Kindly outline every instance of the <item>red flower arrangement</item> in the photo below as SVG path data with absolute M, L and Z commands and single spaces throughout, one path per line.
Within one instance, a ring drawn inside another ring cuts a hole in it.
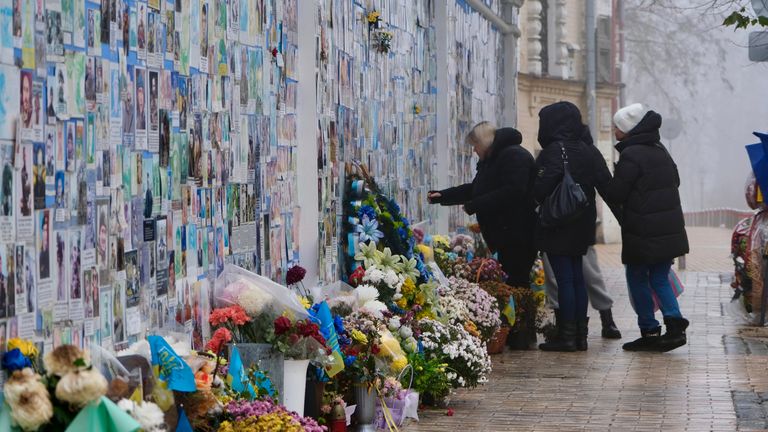
M 284 316 L 279 316 L 274 322 L 275 345 L 279 351 L 283 352 L 287 357 L 295 359 L 311 359 L 330 354 L 331 350 L 326 345 L 326 341 L 321 333 L 318 325 L 308 319 L 295 321 L 295 322 Z

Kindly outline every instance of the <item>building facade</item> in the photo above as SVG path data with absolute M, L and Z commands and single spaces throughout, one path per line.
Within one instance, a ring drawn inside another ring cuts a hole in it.
M 520 10 L 519 20 L 521 32 L 519 47 L 519 65 L 517 107 L 517 123 L 523 137 L 525 147 L 535 154 L 540 150 L 537 140 L 538 124 L 538 113 L 542 107 L 560 101 L 569 101 L 579 107 L 587 124 L 588 120 L 587 79 L 586 0 L 526 0 Z M 596 55 L 597 59 L 596 76 L 596 94 L 597 132 L 593 131 L 595 142 L 605 157 L 609 167 L 613 166 L 614 158 L 612 128 L 612 114 L 617 109 L 620 86 L 618 68 L 618 19 L 614 0 L 596 0 Z M 620 236 L 617 223 L 605 205 L 599 212 L 601 222 L 598 237 L 607 242 L 617 242 Z

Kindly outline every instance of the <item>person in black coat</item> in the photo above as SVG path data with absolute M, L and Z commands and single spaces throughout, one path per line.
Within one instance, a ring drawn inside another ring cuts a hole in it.
M 677 167 L 667 150 L 660 142 L 661 115 L 639 104 L 634 104 L 619 110 L 614 117 L 616 139 L 620 140 L 616 147 L 620 154 L 614 178 L 608 186 L 606 200 L 617 206 L 621 206 L 620 219 L 623 239 L 622 260 L 626 267 L 627 281 L 637 315 L 642 337 L 623 346 L 626 351 L 667 351 L 686 344 L 685 330 L 689 322 L 682 317 L 678 303 L 669 281 L 672 260 L 689 252 L 689 247 L 678 189 L 680 182 Z M 661 337 L 661 328 L 654 316 L 654 307 L 651 288 L 658 298 L 668 332 Z
M 521 133 L 513 128 L 496 129 L 486 121 L 474 126 L 466 140 L 472 144 L 480 159 L 477 165 L 477 172 L 473 182 L 439 191 L 430 191 L 428 196 L 430 203 L 445 205 L 464 205 L 464 210 L 471 215 L 476 214 L 483 236 L 490 250 L 496 252 L 503 269 L 508 275 L 507 283 L 514 286 L 530 287 L 530 272 L 537 254 L 533 234 L 536 220 L 535 207 L 532 190 L 535 173 L 534 158 L 522 145 Z
M 582 260 L 589 247 L 596 243 L 596 188 L 602 191 L 612 177 L 599 150 L 594 146 L 585 142 L 585 130 L 579 109 L 571 102 L 559 102 L 543 108 L 539 114 L 540 121 L 538 138 L 542 151 L 536 160 L 537 176 L 534 187 L 535 198 L 540 204 L 546 200 L 563 180 L 565 159 L 567 162 L 569 171 L 575 182 L 580 185 L 588 200 L 588 206 L 581 214 L 571 220 L 555 226 L 545 226 L 539 221 L 536 231 L 536 243 L 539 249 L 547 254 L 557 282 L 560 312 L 557 339 L 540 345 L 540 349 L 547 351 L 564 351 L 587 350 L 586 337 L 588 330 L 587 308 L 588 300 L 585 285 Z

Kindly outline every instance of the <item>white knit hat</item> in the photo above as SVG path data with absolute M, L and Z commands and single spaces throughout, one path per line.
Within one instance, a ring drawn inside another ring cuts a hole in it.
M 614 123 L 618 129 L 625 133 L 628 133 L 638 125 L 649 111 L 649 109 L 642 104 L 636 103 L 619 109 L 614 116 Z

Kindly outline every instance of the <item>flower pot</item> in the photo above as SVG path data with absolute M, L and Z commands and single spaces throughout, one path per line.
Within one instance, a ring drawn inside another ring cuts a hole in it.
M 238 343 L 237 347 L 241 357 L 244 368 L 247 369 L 255 365 L 264 372 L 271 382 L 280 399 L 283 399 L 284 359 L 283 353 L 273 350 L 272 345 L 268 344 L 244 343 Z M 230 345 L 230 359 L 233 345 Z
M 487 345 L 487 350 L 488 354 L 498 354 L 503 352 L 510 331 L 510 327 L 506 326 L 501 326 L 495 333 Z
M 530 350 L 535 348 L 536 342 L 536 333 L 528 328 L 524 328 L 516 331 L 510 331 L 507 338 L 506 343 L 509 348 L 513 350 Z
M 306 392 L 304 408 L 304 415 L 318 420 L 322 415 L 321 408 L 323 404 L 323 397 L 325 389 L 325 383 L 316 381 L 308 378 L 306 381 Z
M 283 395 L 283 405 L 290 411 L 296 412 L 299 416 L 304 417 L 304 411 L 307 369 L 309 365 L 309 360 L 284 360 L 283 381 L 284 390 Z
M 362 432 L 376 432 L 375 423 L 377 394 L 374 388 L 367 383 L 355 385 L 354 392 L 356 407 L 354 415 L 357 427 L 357 431 Z

